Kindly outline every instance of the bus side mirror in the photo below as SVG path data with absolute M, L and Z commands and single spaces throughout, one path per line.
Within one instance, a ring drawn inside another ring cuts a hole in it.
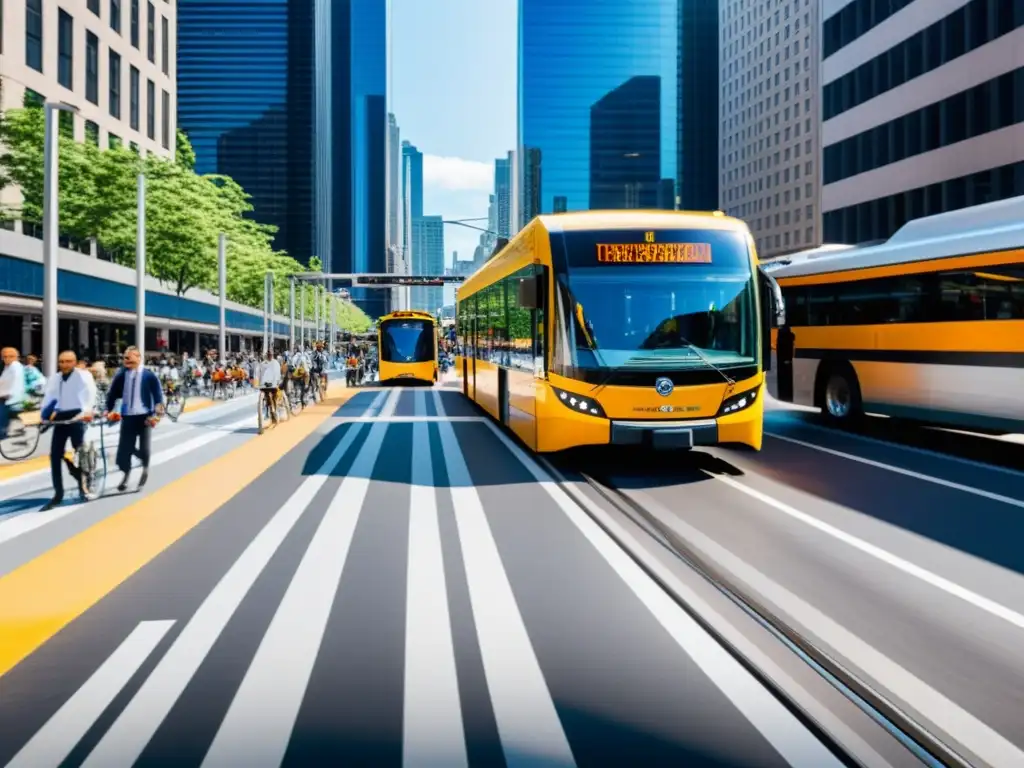
M 781 288 L 777 281 L 764 271 L 759 269 L 758 273 L 761 292 L 762 306 L 767 316 L 768 328 L 779 328 L 786 324 L 785 303 Z
M 541 279 L 540 275 L 521 279 L 518 286 L 518 306 L 522 309 L 528 309 L 530 310 L 541 309 Z

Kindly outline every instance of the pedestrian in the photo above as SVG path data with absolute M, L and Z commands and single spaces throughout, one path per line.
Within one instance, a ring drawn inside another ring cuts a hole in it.
M 54 423 L 50 451 L 51 479 L 55 495 L 42 511 L 52 510 L 62 502 L 64 493 L 62 470 L 65 463 L 64 454 L 68 440 L 76 451 L 84 441 L 87 422 L 92 420 L 94 405 L 94 389 L 84 373 L 76 367 L 77 357 L 73 351 L 67 350 L 58 354 L 58 374 L 49 379 L 41 406 L 41 419 Z M 66 462 L 69 470 L 83 492 L 85 479 L 72 463 Z
M 118 490 L 124 492 L 127 488 L 131 470 L 132 457 L 137 454 L 142 464 L 142 472 L 138 486 L 140 490 L 147 482 L 150 459 L 151 431 L 164 411 L 165 406 L 164 395 L 158 376 L 150 370 L 141 366 L 141 357 L 138 347 L 130 346 L 124 351 L 123 366 L 114 377 L 107 395 L 106 411 L 112 411 L 117 400 L 121 399 L 121 428 L 116 460 L 117 466 L 124 474 Z
M 12 347 L 5 347 L 0 353 L 3 363 L 3 371 L 0 375 L 0 439 L 6 438 L 11 414 L 19 412 L 25 397 L 25 373 L 19 358 L 19 351 Z

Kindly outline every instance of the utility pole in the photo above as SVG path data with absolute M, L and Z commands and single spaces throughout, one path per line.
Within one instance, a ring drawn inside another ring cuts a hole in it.
M 137 176 L 137 219 L 136 254 L 136 342 L 143 364 L 145 360 L 146 327 L 145 274 L 146 250 L 146 224 L 145 217 L 146 183 L 144 174 L 140 173 Z
M 219 295 L 219 361 L 226 360 L 226 236 L 223 232 L 218 235 L 218 273 Z

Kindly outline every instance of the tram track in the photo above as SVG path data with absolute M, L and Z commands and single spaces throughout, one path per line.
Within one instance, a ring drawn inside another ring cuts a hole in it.
M 805 666 L 899 743 L 922 764 L 935 768 L 969 768 L 972 763 L 919 721 L 802 633 L 794 629 L 748 589 L 724 572 L 656 515 L 600 473 L 568 469 L 579 479 L 574 480 L 547 458 L 538 457 L 539 462 L 569 497 L 653 580 L 688 614 L 843 761 L 849 765 L 864 766 L 870 765 L 849 751 L 838 737 L 781 683 L 768 673 L 688 600 L 652 563 L 651 552 L 641 544 L 630 540 L 595 512 L 594 502 L 577 487 L 581 483 L 591 490 L 608 508 L 629 520 L 674 559 L 693 572 L 789 651 Z M 711 477 L 712 470 L 702 467 L 701 472 Z

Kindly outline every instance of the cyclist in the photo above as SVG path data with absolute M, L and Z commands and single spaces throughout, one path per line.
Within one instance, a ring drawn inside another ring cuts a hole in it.
M 300 402 L 305 403 L 309 382 L 309 375 L 310 363 L 309 356 L 303 351 L 297 347 L 295 351 L 291 356 L 289 362 L 289 368 L 291 372 L 292 385 L 298 384 L 300 388 Z
M 71 351 L 64 351 L 58 355 L 58 374 L 49 380 L 42 402 L 41 416 L 44 421 L 55 422 L 50 449 L 51 478 L 54 490 L 54 497 L 43 507 L 43 511 L 51 510 L 63 501 L 63 489 L 62 464 L 66 463 L 84 495 L 84 479 L 79 470 L 63 458 L 68 439 L 76 451 L 84 442 L 86 423 L 92 419 L 95 402 L 95 385 L 88 374 L 77 368 L 77 355 Z M 80 416 L 82 421 L 70 421 Z
M 282 379 L 281 365 L 276 359 L 271 351 L 265 353 L 265 359 L 258 369 L 256 375 L 256 379 L 274 424 L 278 423 L 278 394 Z
M 3 371 L 0 375 L 0 439 L 6 438 L 11 414 L 19 412 L 25 397 L 25 371 L 19 359 L 18 350 L 12 347 L 7 347 L 2 350 Z
M 318 341 L 311 360 L 311 370 L 315 380 L 322 389 L 323 392 L 326 393 L 328 378 L 328 374 L 327 370 L 329 363 L 327 354 L 324 350 L 324 345 L 322 341 Z

